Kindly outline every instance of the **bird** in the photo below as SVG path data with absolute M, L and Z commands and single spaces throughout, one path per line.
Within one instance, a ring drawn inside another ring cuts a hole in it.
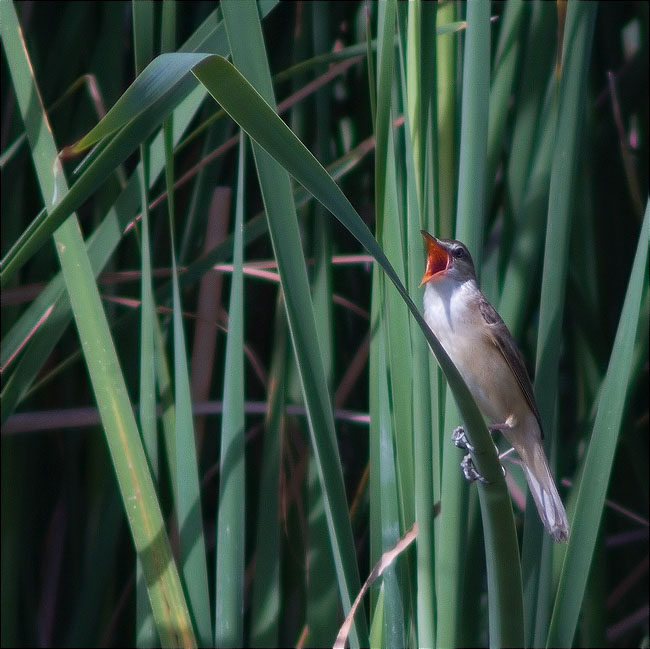
M 422 229 L 427 254 L 425 270 L 420 286 L 424 286 L 424 319 L 449 356 L 467 385 L 483 415 L 491 422 L 490 431 L 500 430 L 518 454 L 541 521 L 555 542 L 568 541 L 569 527 L 566 512 L 552 476 L 542 443 L 543 436 L 541 420 L 530 379 L 521 354 L 507 326 L 479 288 L 472 258 L 466 246 L 458 240 L 436 238 Z M 465 438 L 463 429 L 459 426 L 452 437 L 457 445 L 473 450 Z M 471 465 L 467 456 L 462 464 L 467 479 L 482 478 Z

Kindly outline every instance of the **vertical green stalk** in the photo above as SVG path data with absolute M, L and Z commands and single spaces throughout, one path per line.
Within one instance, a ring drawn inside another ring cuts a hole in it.
M 141 249 L 141 311 L 140 334 L 140 423 L 143 443 L 155 481 L 158 482 L 158 455 L 155 388 L 154 320 L 156 317 L 153 298 L 151 271 L 151 258 L 148 198 L 150 155 L 148 146 L 143 143 L 140 147 L 141 162 L 137 170 L 140 188 L 142 215 L 140 239 Z M 153 34 L 154 6 L 152 2 L 132 3 L 135 65 L 136 76 L 145 68 L 153 56 Z M 151 647 L 156 645 L 157 639 L 154 623 L 143 577 L 141 563 L 139 558 L 136 562 L 136 643 L 138 647 Z
M 173 116 L 163 123 L 163 136 L 165 163 L 165 175 L 169 223 L 172 276 L 173 330 L 174 350 L 175 450 L 176 480 L 174 484 L 176 499 L 183 580 L 199 642 L 203 646 L 208 646 L 212 641 L 212 630 L 208 584 L 207 563 L 202 515 L 198 461 L 194 428 L 187 350 L 183 322 L 183 311 L 180 293 L 176 255 L 173 138 Z M 162 5 L 161 36 L 161 48 L 162 52 L 171 51 L 175 48 L 176 4 L 168 0 Z
M 328 537 L 323 494 L 320 484 L 315 460 L 311 456 L 308 470 L 309 526 L 308 530 L 309 546 L 308 550 L 307 607 L 308 643 L 313 646 L 326 646 L 331 644 L 335 638 L 339 620 L 339 599 L 335 576 L 330 569 L 332 558 Z M 328 386 L 332 390 L 335 353 L 334 339 L 336 334 L 333 311 L 331 265 L 332 246 L 331 225 L 325 209 L 318 203 L 312 206 L 312 228 L 311 245 L 315 261 L 312 282 L 312 293 L 318 338 Z M 311 42 L 311 51 L 316 55 L 326 53 L 330 40 L 329 20 L 331 9 L 328 2 L 318 0 L 308 5 L 311 11 L 302 13 L 301 35 L 302 53 L 295 47 L 294 54 L 297 59 L 306 58 L 307 41 Z M 329 146 L 332 126 L 331 113 L 330 88 L 322 88 L 315 95 L 315 147 L 319 161 L 324 165 L 330 162 Z M 299 111 L 303 118 L 307 117 L 310 106 L 301 104 L 292 111 L 293 116 Z M 295 86 L 299 87 L 307 83 L 307 75 L 300 75 L 295 81 Z M 294 127 L 294 131 L 299 137 L 303 134 Z M 325 71 L 325 65 L 317 69 Z
M 446 392 L 438 378 L 440 374 L 434 364 L 430 371 L 432 406 L 438 406 L 431 415 L 439 425 L 433 428 L 440 431 L 440 437 L 434 440 L 435 447 L 440 449 L 440 490 L 441 512 L 439 518 L 435 559 L 436 563 L 436 645 L 441 646 L 457 646 L 459 615 L 462 609 L 459 587 L 459 577 L 461 570 L 462 529 L 466 519 L 467 497 L 458 466 L 458 454 L 450 445 L 448 428 L 458 424 L 458 414 L 450 399 L 445 397 Z M 437 164 L 439 187 L 439 213 L 427 222 L 437 236 L 453 237 L 457 191 L 457 116 L 458 81 L 457 60 L 460 35 L 452 34 L 441 35 L 437 40 L 437 120 L 434 125 L 438 135 Z M 448 3 L 438 9 L 435 21 L 438 27 L 456 20 L 458 7 L 455 3 Z M 453 415 L 453 422 L 448 413 L 450 408 Z M 449 405 L 446 410 L 445 399 Z
M 503 142 L 507 119 L 509 114 L 508 105 L 512 97 L 512 88 L 521 50 L 520 27 L 525 8 L 522 0 L 515 0 L 505 5 L 494 60 L 492 78 L 490 88 L 488 134 L 487 146 L 486 195 L 486 206 L 490 203 L 489 199 L 493 194 L 493 187 L 495 180 L 497 166 L 503 146 Z
M 174 233 L 172 131 L 171 125 L 168 121 L 164 126 L 167 161 L 166 171 L 172 264 L 173 316 L 174 344 L 176 476 L 175 489 L 180 541 L 180 549 L 183 580 L 200 643 L 206 647 L 211 641 L 211 629 L 204 534 L 203 529 L 198 472 L 198 461 L 195 442 L 186 347 L 182 315 L 182 308 L 176 263 Z
M 459 35 L 452 33 L 438 37 L 437 50 L 437 121 L 433 123 L 438 135 L 438 157 L 437 161 L 439 182 L 439 214 L 434 214 L 433 229 L 437 236 L 448 238 L 453 236 L 457 186 L 456 176 L 457 160 L 456 150 L 457 122 L 456 116 L 458 87 L 457 78 L 457 52 Z M 436 23 L 438 27 L 456 20 L 458 4 L 451 2 L 442 4 L 437 12 Z
M 379 464 L 376 468 L 380 473 L 381 551 L 385 552 L 395 545 L 403 530 L 414 521 L 412 416 L 410 386 L 412 378 L 410 351 L 405 345 L 410 337 L 407 311 L 403 302 L 382 274 L 378 276 L 380 287 L 378 295 L 382 309 L 382 326 L 375 343 L 384 348 L 379 350 L 379 365 L 384 364 L 384 371 L 378 379 L 379 416 Z M 377 143 L 375 172 L 377 237 L 401 279 L 406 280 L 406 267 L 404 259 L 405 222 L 399 193 L 396 142 L 401 139 L 394 135 L 391 121 L 392 95 L 394 77 L 396 8 L 395 0 L 391 0 L 378 6 L 377 95 L 375 133 Z M 408 588 L 409 580 L 401 565 L 393 565 L 384 574 L 384 640 L 387 646 L 403 646 L 405 642 L 405 612 L 408 620 L 410 593 Z M 398 579 L 403 570 L 404 578 Z
M 282 448 L 282 434 L 284 426 L 284 411 L 286 400 L 286 379 L 289 356 L 287 324 L 281 298 L 277 302 L 274 323 L 273 349 L 268 390 L 268 407 L 265 419 L 263 455 L 257 515 L 256 562 L 251 609 L 250 635 L 249 644 L 254 647 L 275 647 L 279 645 L 281 602 L 280 563 L 281 557 L 279 496 Z
M 431 163 L 434 153 L 431 145 L 430 112 L 432 79 L 421 71 L 424 65 L 431 73 L 435 68 L 435 19 L 421 2 L 411 2 L 409 6 L 406 74 L 408 109 L 407 131 L 404 138 L 407 176 L 407 215 L 408 267 L 408 287 L 410 295 L 418 295 L 422 256 L 417 254 L 422 248 L 420 232 L 427 216 L 434 211 L 426 202 L 432 195 L 427 173 L 432 167 Z M 412 397 L 414 476 L 413 492 L 418 530 L 416 566 L 416 597 L 415 622 L 418 646 L 433 646 L 435 642 L 435 597 L 434 528 L 434 464 L 429 369 L 430 352 L 415 322 L 410 319 L 410 330 L 412 365 Z M 422 29 L 425 24 L 434 27 L 431 34 Z M 425 63 L 423 56 L 433 57 Z
M 240 139 L 234 239 L 233 264 L 225 360 L 223 406 L 221 437 L 219 501 L 217 520 L 215 630 L 215 646 L 220 647 L 238 647 L 243 645 L 243 629 L 245 558 L 245 522 L 246 500 L 244 429 L 245 424 L 244 401 L 243 310 L 244 301 L 243 278 L 243 219 L 245 200 L 245 137 L 242 132 Z

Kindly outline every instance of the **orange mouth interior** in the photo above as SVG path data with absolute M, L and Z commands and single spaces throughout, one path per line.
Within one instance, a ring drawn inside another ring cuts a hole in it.
M 425 271 L 420 284 L 420 287 L 434 278 L 437 274 L 446 270 L 449 262 L 449 255 L 445 249 L 441 246 L 435 238 L 425 231 L 422 231 L 422 235 L 425 241 L 427 249 L 427 257 Z

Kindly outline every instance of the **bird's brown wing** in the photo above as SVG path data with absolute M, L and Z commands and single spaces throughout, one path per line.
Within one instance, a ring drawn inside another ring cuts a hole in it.
M 514 375 L 531 410 L 537 419 L 542 437 L 543 433 L 541 418 L 537 407 L 531 382 L 527 372 L 523 358 L 506 325 L 498 313 L 482 294 L 478 305 L 483 318 L 488 325 L 491 340 L 500 351 Z

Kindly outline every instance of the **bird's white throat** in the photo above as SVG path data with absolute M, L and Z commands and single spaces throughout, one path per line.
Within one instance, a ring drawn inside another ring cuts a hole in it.
M 480 386 L 475 381 L 473 375 L 473 366 L 476 361 L 476 354 L 483 352 L 485 341 L 485 324 L 477 304 L 482 296 L 474 277 L 459 281 L 453 278 L 442 276 L 426 285 L 423 299 L 425 320 L 467 382 L 478 390 Z
M 479 324 L 475 321 L 480 313 L 477 308 L 477 301 L 480 297 L 480 290 L 474 278 L 470 278 L 460 281 L 450 277 L 443 276 L 426 284 L 423 298 L 425 319 L 438 338 L 446 333 L 462 336 L 471 335 L 471 331 L 466 330 L 468 326 Z

